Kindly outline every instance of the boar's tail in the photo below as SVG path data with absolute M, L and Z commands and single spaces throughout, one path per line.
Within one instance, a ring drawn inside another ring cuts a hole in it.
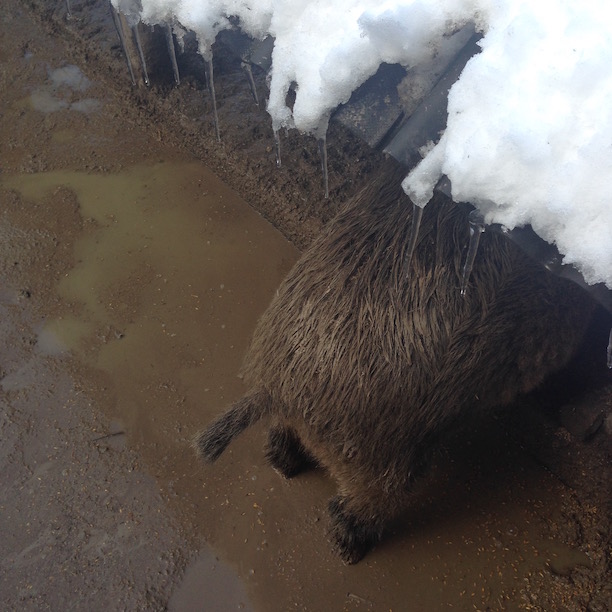
M 257 389 L 248 393 L 236 402 L 223 414 L 214 421 L 203 431 L 197 434 L 193 442 L 197 453 L 204 461 L 214 462 L 223 452 L 235 436 L 258 421 L 268 410 L 272 400 L 266 390 Z

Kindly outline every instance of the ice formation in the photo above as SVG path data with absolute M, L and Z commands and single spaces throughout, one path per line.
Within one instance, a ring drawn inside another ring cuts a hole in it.
M 268 35 L 275 37 L 267 107 L 275 129 L 294 127 L 321 137 L 334 108 L 347 101 L 354 90 L 376 72 L 381 63 L 399 63 L 424 76 L 435 58 L 454 51 L 456 33 L 463 25 L 472 24 L 482 33 L 481 52 L 470 60 L 449 93 L 447 127 L 438 142 L 406 179 L 402 185 L 418 207 L 426 205 L 440 176 L 449 176 L 454 201 L 469 201 L 480 210 L 486 223 L 499 223 L 510 229 L 529 223 L 542 238 L 557 245 L 567 263 L 575 264 L 589 283 L 603 282 L 612 289 L 612 207 L 608 202 L 608 181 L 612 176 L 612 17 L 612 5 L 602 0 L 404 0 L 110 0 L 132 23 L 136 21 L 173 27 L 178 36 L 185 28 L 196 32 L 200 53 L 210 62 L 216 33 L 237 24 L 244 32 L 259 40 Z M 286 96 L 292 86 L 296 94 L 293 108 L 287 107 Z
M 469 214 L 470 239 L 465 262 L 462 271 L 462 278 L 460 291 L 462 295 L 465 295 L 467 287 L 470 277 L 477 252 L 481 235 L 485 229 L 485 224 L 479 210 L 475 209 Z

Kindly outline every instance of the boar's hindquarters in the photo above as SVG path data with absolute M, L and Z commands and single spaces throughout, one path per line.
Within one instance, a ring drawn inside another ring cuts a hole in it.
M 223 414 L 212 423 L 208 428 L 196 435 L 193 442 L 195 448 L 199 456 L 206 461 L 213 462 L 221 455 L 232 439 L 257 421 L 269 411 L 271 399 L 268 393 L 261 389 L 255 389 L 244 396 L 236 402 Z

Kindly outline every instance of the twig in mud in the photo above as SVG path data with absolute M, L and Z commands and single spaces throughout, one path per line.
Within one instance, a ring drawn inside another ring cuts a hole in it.
M 125 432 L 123 431 L 119 431 L 117 432 L 111 433 L 100 436 L 91 440 L 92 442 L 96 442 L 105 439 L 116 436 L 125 434 Z

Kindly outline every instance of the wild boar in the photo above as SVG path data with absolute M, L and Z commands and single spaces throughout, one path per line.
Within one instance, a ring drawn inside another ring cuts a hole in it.
M 466 292 L 461 295 L 462 265 L 469 239 L 467 212 L 439 193 L 425 209 L 416 249 L 410 259 L 407 253 L 413 208 L 401 189 L 402 169 L 390 168 L 344 207 L 295 264 L 257 325 L 245 362 L 244 374 L 251 390 L 194 439 L 194 444 L 202 459 L 215 461 L 235 436 L 264 416 L 270 424 L 266 453 L 270 464 L 288 479 L 315 463 L 327 469 L 338 483 L 338 494 L 329 503 L 332 542 L 345 563 L 356 563 L 382 536 L 385 525 L 409 503 L 414 480 L 426 470 L 430 451 L 439 435 L 463 415 L 510 403 L 518 394 L 530 391 L 550 372 L 565 365 L 581 339 L 594 306 L 585 290 L 557 277 L 524 254 L 505 236 L 491 232 L 483 235 Z

